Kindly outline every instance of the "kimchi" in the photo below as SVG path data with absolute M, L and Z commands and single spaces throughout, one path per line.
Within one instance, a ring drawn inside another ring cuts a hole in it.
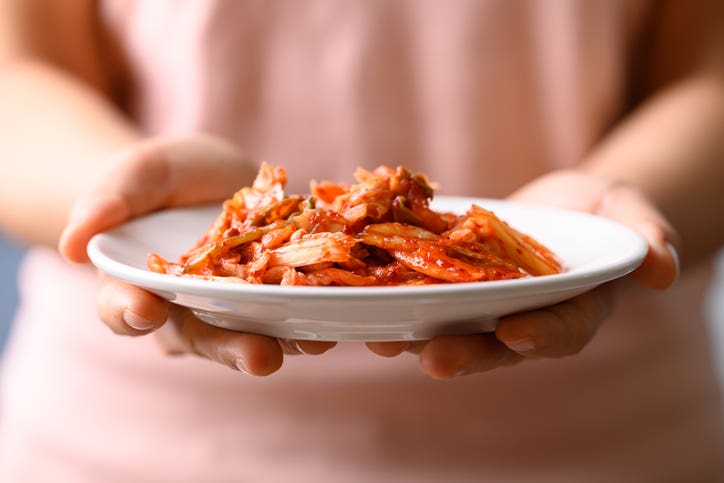
M 221 212 L 197 244 L 173 263 L 156 254 L 149 254 L 147 262 L 149 269 L 158 273 L 245 284 L 364 286 L 379 285 L 416 285 L 486 281 L 555 274 L 561 272 L 561 264 L 549 249 L 501 220 L 494 213 L 474 204 L 464 214 L 442 213 L 429 208 L 434 192 L 426 176 L 413 173 L 403 167 L 393 168 L 381 166 L 371 171 L 359 169 L 353 174 L 357 184 L 312 181 L 308 196 L 285 195 L 286 170 L 263 163 L 252 185 L 241 189 L 223 203 Z

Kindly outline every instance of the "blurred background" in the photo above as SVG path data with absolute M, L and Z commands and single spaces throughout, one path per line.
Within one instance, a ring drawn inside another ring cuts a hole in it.
M 0 233 L 0 352 L 4 348 L 14 312 L 17 305 L 17 300 L 16 279 L 18 266 L 22 252 L 21 246 L 9 240 Z
M 17 303 L 16 279 L 19 262 L 22 255 L 22 247 L 0 234 L 0 354 L 5 345 Z M 715 282 L 704 309 L 707 313 L 710 321 L 710 331 L 720 379 L 724 385 L 724 249 L 719 254 L 717 265 L 718 269 Z

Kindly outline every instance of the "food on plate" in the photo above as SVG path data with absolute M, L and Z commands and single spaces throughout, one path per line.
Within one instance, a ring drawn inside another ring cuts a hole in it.
M 156 254 L 149 254 L 147 264 L 150 270 L 159 273 L 232 283 L 255 284 L 362 286 L 381 285 L 415 285 L 486 281 L 555 274 L 562 270 L 561 264 L 550 250 L 532 238 L 518 231 L 484 208 L 473 204 L 465 214 L 442 213 L 429 208 L 434 192 L 425 175 L 413 173 L 403 167 L 393 168 L 382 166 L 370 171 L 359 168 L 354 174 L 357 184 L 312 181 L 310 196 L 285 195 L 286 170 L 263 163 L 252 186 L 242 188 L 223 204 L 220 214 L 197 244 L 173 263 Z

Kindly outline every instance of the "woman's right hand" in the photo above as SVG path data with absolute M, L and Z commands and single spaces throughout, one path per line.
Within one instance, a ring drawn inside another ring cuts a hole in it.
M 89 263 L 86 247 L 92 236 L 138 216 L 160 209 L 222 200 L 253 180 L 257 169 L 232 144 L 206 135 L 182 139 L 155 139 L 139 142 L 117 154 L 101 177 L 94 184 L 94 189 L 75 203 L 59 244 L 59 251 L 67 260 L 78 263 Z M 169 354 L 193 353 L 249 374 L 261 376 L 273 373 L 281 367 L 284 353 L 320 354 L 333 347 L 333 342 L 287 341 L 256 334 L 241 333 L 212 326 L 201 321 L 189 311 L 138 287 L 104 276 L 98 298 L 99 316 L 116 334 L 137 336 L 154 332 L 162 348 Z

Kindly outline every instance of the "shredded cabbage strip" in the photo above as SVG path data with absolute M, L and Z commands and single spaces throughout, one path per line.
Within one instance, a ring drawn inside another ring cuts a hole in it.
M 149 254 L 147 264 L 151 272 L 243 284 L 367 286 L 376 285 L 417 285 L 498 280 L 560 273 L 562 267 L 555 254 L 534 239 L 514 229 L 492 212 L 473 204 L 464 215 L 436 212 L 428 206 L 434 194 L 426 175 L 412 173 L 403 167 L 393 168 L 382 166 L 370 171 L 359 168 L 354 174 L 357 184 L 312 181 L 309 196 L 286 195 L 284 191 L 287 180 L 285 169 L 263 163 L 252 186 L 242 188 L 223 203 L 221 212 L 201 239 L 174 263 L 154 253 Z

